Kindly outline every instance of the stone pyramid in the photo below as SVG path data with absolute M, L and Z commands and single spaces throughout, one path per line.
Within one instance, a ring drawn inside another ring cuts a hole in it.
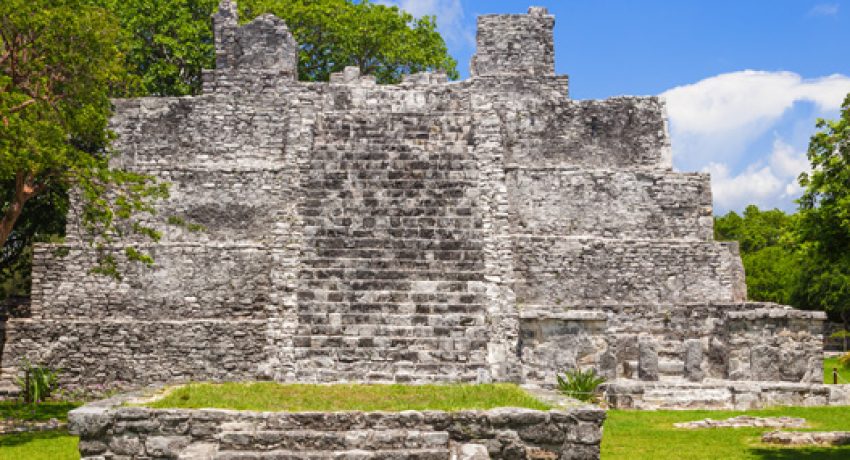
M 163 230 L 162 242 L 142 244 L 157 260 L 153 268 L 123 261 L 123 241 L 110 246 L 119 261 L 122 281 L 90 273 L 98 252 L 80 239 L 76 217 L 70 216 L 66 244 L 40 245 L 35 249 L 31 317 L 8 322 L 3 364 L 8 377 L 22 356 L 60 368 L 65 387 L 95 388 L 193 380 L 235 380 L 411 382 L 510 381 L 551 386 L 556 373 L 575 367 L 594 367 L 610 380 L 644 382 L 702 382 L 706 379 L 817 382 L 822 378 L 820 355 L 822 314 L 747 302 L 742 264 L 735 244 L 714 242 L 709 175 L 673 171 L 663 100 L 655 97 L 620 97 L 604 100 L 569 100 L 567 77 L 554 74 L 553 17 L 543 8 L 530 8 L 528 14 L 481 16 L 478 21 L 478 46 L 467 81 L 451 82 L 440 73 L 411 74 L 399 85 L 379 85 L 353 67 L 333 76 L 329 83 L 298 82 L 296 68 L 298 47 L 282 20 L 267 14 L 239 27 L 234 3 L 224 1 L 214 19 L 217 69 L 205 71 L 203 95 L 191 97 L 152 97 L 115 101 L 116 165 L 171 182 L 171 196 L 148 223 Z

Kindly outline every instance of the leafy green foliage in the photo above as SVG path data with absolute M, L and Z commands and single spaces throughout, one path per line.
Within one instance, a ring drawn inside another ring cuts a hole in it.
M 435 18 L 430 16 L 416 18 L 396 7 L 376 4 L 369 1 L 331 0 L 318 1 L 300 0 L 244 0 L 238 3 L 243 18 L 247 20 L 264 13 L 272 13 L 285 21 L 301 47 L 299 63 L 299 79 L 309 81 L 327 81 L 331 72 L 339 72 L 347 66 L 358 66 L 363 74 L 374 75 L 379 83 L 391 83 L 400 81 L 402 74 L 413 73 L 428 70 L 443 70 L 453 79 L 458 78 L 455 60 L 449 56 L 444 41 L 437 31 Z
M 148 95 L 186 95 L 199 93 L 201 86 L 201 69 L 214 67 L 214 47 L 210 16 L 218 6 L 218 0 L 90 0 L 93 4 L 103 7 L 113 13 L 118 20 L 122 31 L 121 50 L 124 56 L 124 64 L 129 73 L 128 78 L 116 88 L 116 93 L 125 96 Z
M 812 173 L 800 175 L 799 182 L 806 189 L 799 201 L 799 221 L 796 236 L 807 252 L 807 261 L 802 272 L 797 298 L 798 302 L 810 308 L 822 309 L 841 319 L 846 330 L 850 321 L 850 93 L 842 104 L 840 119 L 832 121 L 818 119 L 817 124 L 818 131 L 811 138 L 807 154 L 812 166 Z
M 29 361 L 25 359 L 21 363 L 21 369 L 24 375 L 18 378 L 17 383 L 21 389 L 24 402 L 30 404 L 35 404 L 45 401 L 58 386 L 59 371 L 52 370 L 47 367 L 33 364 Z
M 595 400 L 598 386 L 605 382 L 605 379 L 597 375 L 594 369 L 591 368 L 586 371 L 579 369 L 569 370 L 565 372 L 564 376 L 556 375 L 558 390 L 567 396 L 583 401 L 590 401 Z
M 106 241 L 120 232 L 115 219 L 129 219 L 135 212 L 152 212 L 152 201 L 167 195 L 167 187 L 148 176 L 110 168 L 108 147 L 112 135 L 106 128 L 112 106 L 107 95 L 126 80 L 118 45 L 121 36 L 118 25 L 108 12 L 83 0 L 6 0 L 0 3 L 0 181 L 3 185 L 0 227 L 0 268 L 6 268 L 6 275 L 24 283 L 26 279 L 20 272 L 28 263 L 20 258 L 28 245 L 52 234 L 62 233 L 68 202 L 67 191 L 73 188 L 82 198 L 81 220 L 85 231 L 93 239 L 99 235 Z M 10 289 L 17 292 L 16 281 Z
M 63 185 L 54 183 L 40 194 L 33 197 L 29 200 L 7 239 L 6 244 L 0 247 L 0 299 L 12 296 L 28 296 L 30 281 L 29 277 L 32 253 L 31 246 L 33 242 L 51 242 L 58 241 L 57 235 L 64 234 L 65 229 L 68 198 Z M 0 203 L 9 203 L 13 200 L 14 186 L 13 181 L 5 181 L 0 187 Z
M 742 259 L 745 268 L 748 293 L 750 299 L 760 301 L 769 301 L 788 304 L 792 301 L 793 293 L 800 275 L 800 255 L 798 249 L 794 244 L 792 236 L 794 217 L 778 209 L 762 211 L 753 205 L 746 207 L 742 217 L 733 211 L 715 219 L 715 239 L 722 241 L 734 240 L 739 242 Z
M 327 81 L 330 74 L 351 65 L 360 67 L 362 73 L 374 75 L 379 83 L 399 82 L 402 74 L 428 70 L 445 70 L 451 78 L 457 78 L 456 62 L 449 56 L 446 45 L 436 29 L 435 17 L 426 17 L 417 19 L 397 8 L 364 1 L 338 0 L 242 0 L 238 2 L 242 21 L 247 22 L 264 13 L 272 13 L 285 20 L 301 48 L 299 63 L 299 79 L 309 81 Z M 210 16 L 217 10 L 218 0 L 90 0 L 90 2 L 105 7 L 116 15 L 124 32 L 122 49 L 129 78 L 115 88 L 118 95 L 186 95 L 199 93 L 201 88 L 201 69 L 214 67 L 214 44 Z

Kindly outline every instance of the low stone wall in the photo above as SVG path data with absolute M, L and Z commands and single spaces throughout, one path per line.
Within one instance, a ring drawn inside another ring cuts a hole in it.
M 723 380 L 711 380 L 697 383 L 679 382 L 650 382 L 631 380 L 618 380 L 602 385 L 606 400 L 612 408 L 648 410 L 669 409 L 719 409 L 746 410 L 782 406 L 825 406 L 829 405 L 842 406 L 850 405 L 850 385 L 831 385 L 802 383 L 746 382 Z
M 80 436 L 79 449 L 83 460 L 110 458 L 183 459 L 311 458 L 418 459 L 482 458 L 505 459 L 598 459 L 605 411 L 592 407 L 544 411 L 510 408 L 476 411 L 444 412 L 440 411 L 296 413 L 213 410 L 155 409 L 123 406 L 131 397 L 122 396 L 90 404 L 69 413 L 70 433 Z

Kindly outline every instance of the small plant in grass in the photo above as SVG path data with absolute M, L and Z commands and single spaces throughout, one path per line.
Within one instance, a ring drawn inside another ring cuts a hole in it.
M 844 354 L 838 358 L 838 364 L 842 367 L 846 369 L 850 370 L 850 353 L 846 353 Z
M 588 369 L 586 372 L 579 369 L 565 371 L 564 376 L 557 375 L 558 390 L 567 396 L 583 401 L 591 401 L 597 399 L 597 390 L 600 385 L 605 382 L 604 378 L 597 375 L 594 369 Z
M 25 403 L 32 404 L 36 404 L 42 402 L 51 395 L 58 385 L 59 371 L 51 369 L 45 366 L 35 365 L 26 359 L 22 359 L 21 366 L 24 372 L 24 376 L 18 378 L 17 382 L 22 391 L 22 397 Z

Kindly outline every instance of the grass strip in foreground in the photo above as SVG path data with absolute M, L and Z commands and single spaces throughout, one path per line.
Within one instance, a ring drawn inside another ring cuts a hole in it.
M 602 443 L 602 459 L 656 460 L 675 459 L 704 460 L 713 459 L 736 460 L 742 459 L 785 460 L 827 460 L 850 459 L 850 446 L 834 447 L 807 447 L 797 448 L 772 446 L 760 443 L 761 434 L 774 429 L 766 428 L 743 428 L 681 429 L 673 427 L 673 423 L 701 420 L 707 418 L 718 420 L 740 415 L 771 417 L 788 416 L 805 418 L 811 426 L 803 431 L 830 431 L 847 430 L 850 425 L 850 407 L 784 407 L 771 409 L 745 411 L 636 411 L 614 410 L 608 412 Z
M 433 410 L 454 411 L 472 409 L 489 409 L 501 407 L 517 407 L 541 410 L 549 410 L 549 406 L 537 400 L 516 385 L 510 384 L 391 385 L 341 384 L 328 385 L 306 384 L 281 384 L 270 382 L 249 383 L 205 383 L 189 384 L 175 388 L 162 398 L 143 405 L 152 408 L 185 408 L 189 409 L 212 408 L 237 410 L 298 412 L 313 411 L 331 412 L 338 411 L 380 411 Z
M 78 449 L 78 438 L 70 435 L 65 431 L 48 431 L 43 432 L 0 435 L 0 460 L 78 460 L 80 456 Z

